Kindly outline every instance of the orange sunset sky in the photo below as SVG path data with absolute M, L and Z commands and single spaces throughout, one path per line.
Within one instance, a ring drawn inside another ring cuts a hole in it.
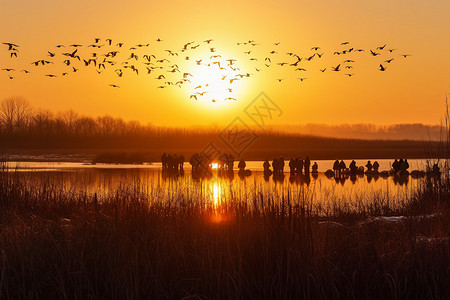
M 109 115 L 163 126 L 222 125 L 231 122 L 263 90 L 283 111 L 283 116 L 274 122 L 279 125 L 313 123 L 340 124 L 368 123 L 381 124 L 412 123 L 438 124 L 442 117 L 445 97 L 450 90 L 450 4 L 449 0 L 369 1 L 364 0 L 320 1 L 151 1 L 110 1 L 2 0 L 0 6 L 0 42 L 18 44 L 18 57 L 12 57 L 8 45 L 0 44 L 0 69 L 11 68 L 15 71 L 0 70 L 0 100 L 12 96 L 23 96 L 34 107 L 58 112 L 71 109 L 85 115 Z M 108 51 L 120 51 L 115 58 L 107 57 L 115 65 L 107 65 L 105 69 L 84 65 L 83 60 L 91 58 L 94 51 L 102 61 Z M 62 55 L 77 49 L 70 44 L 82 44 L 77 53 L 81 60 Z M 36 67 L 31 63 L 38 60 L 46 60 L 54 63 Z M 334 55 L 351 48 L 365 51 Z M 288 51 L 303 59 L 295 66 L 289 66 L 297 61 Z M 146 55 L 155 55 L 148 65 L 144 64 Z M 184 79 L 190 80 L 177 85 L 169 85 Z M 139 73 L 124 67 L 134 65 Z M 67 59 L 72 60 L 69 67 L 62 62 Z M 339 73 L 331 70 L 341 64 Z M 236 59 L 230 67 L 228 59 Z M 146 67 L 154 67 L 149 75 Z M 230 78 L 240 78 L 230 84 Z M 372 56 L 370 50 L 381 55 Z M 380 72 L 380 64 L 387 68 Z M 155 79 L 162 74 L 166 79 Z M 112 38 L 111 46 L 105 41 Z M 92 44 L 102 48 L 87 47 Z M 204 40 L 213 39 L 208 45 Z M 48 51 L 56 55 L 50 58 Z M 166 49 L 178 54 L 171 55 Z M 94 38 L 102 39 L 96 44 Z M 48 74 L 58 76 L 51 79 Z M 140 44 L 149 46 L 135 47 Z

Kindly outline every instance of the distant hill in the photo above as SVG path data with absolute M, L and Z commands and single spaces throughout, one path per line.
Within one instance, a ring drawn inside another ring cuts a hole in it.
M 336 125 L 322 124 L 314 124 L 271 126 L 269 128 L 274 131 L 280 131 L 290 133 L 327 137 L 344 138 L 349 139 L 388 140 L 419 140 L 430 141 L 428 140 L 438 141 L 441 136 L 441 126 L 437 125 L 427 125 L 419 123 L 412 124 L 398 124 L 386 125 L 364 124 L 340 124 Z

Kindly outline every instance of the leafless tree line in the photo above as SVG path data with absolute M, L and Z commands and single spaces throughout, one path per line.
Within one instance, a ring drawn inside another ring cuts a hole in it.
M 92 145 L 98 142 L 104 142 L 105 140 L 113 140 L 117 141 L 132 140 L 142 142 L 143 140 L 149 143 L 156 138 L 169 138 L 175 136 L 180 136 L 193 134 L 198 135 L 208 135 L 208 132 L 199 130 L 193 133 L 187 129 L 159 127 L 148 124 L 144 125 L 137 121 L 126 121 L 120 118 L 115 118 L 110 116 L 92 117 L 83 116 L 73 111 L 55 113 L 44 110 L 37 110 L 32 108 L 27 100 L 22 97 L 10 97 L 0 101 L 0 143 L 8 143 L 10 147 L 19 146 L 35 146 L 39 144 L 47 145 L 80 143 L 81 140 Z

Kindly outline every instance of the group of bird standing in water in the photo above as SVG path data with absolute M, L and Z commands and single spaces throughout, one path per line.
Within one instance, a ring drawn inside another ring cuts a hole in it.
M 410 166 L 407 159 L 395 159 L 390 170 L 379 171 L 380 165 L 377 161 L 371 162 L 370 160 L 363 166 L 357 166 L 356 161 L 352 160 L 348 167 L 343 160 L 336 160 L 331 168 L 324 172 L 325 176 L 342 179 L 355 177 L 357 175 L 371 177 L 386 177 L 390 176 L 399 177 L 407 177 L 410 175 L 414 177 L 421 177 L 427 175 L 440 175 L 440 169 L 436 163 L 427 172 L 414 170 L 410 173 L 408 170 Z M 214 168 L 219 176 L 234 178 L 234 167 L 235 159 L 232 154 L 223 153 L 218 158 L 213 160 L 205 153 L 194 153 L 189 160 L 191 167 L 191 173 L 194 178 L 207 178 L 213 176 Z M 300 157 L 291 158 L 288 163 L 290 178 L 294 178 L 298 176 L 308 179 L 311 174 L 314 177 L 318 177 L 319 167 L 316 161 L 311 166 L 311 161 L 307 155 L 304 160 Z M 184 173 L 184 156 L 180 155 L 163 153 L 161 159 L 163 174 L 170 176 L 177 176 Z M 286 164 L 282 156 L 279 158 L 274 158 L 271 164 L 268 159 L 263 162 L 263 170 L 264 178 L 267 179 L 272 175 L 274 180 L 284 180 L 284 171 Z M 248 169 L 245 160 L 241 159 L 238 163 L 238 176 L 243 177 L 252 175 L 252 171 Z

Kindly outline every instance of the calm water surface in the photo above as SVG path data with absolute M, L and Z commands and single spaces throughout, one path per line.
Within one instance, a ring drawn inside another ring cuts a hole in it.
M 415 179 L 409 176 L 401 179 L 390 177 L 386 178 L 376 177 L 358 176 L 344 179 L 327 178 L 322 172 L 331 168 L 334 161 L 330 160 L 317 160 L 320 173 L 316 176 L 305 177 L 301 176 L 290 177 L 289 172 L 285 172 L 285 177 L 281 180 L 276 180 L 272 177 L 264 178 L 262 165 L 261 161 L 247 161 L 247 167 L 253 171 L 252 175 L 244 178 L 238 177 L 236 169 L 232 178 L 223 178 L 213 171 L 213 177 L 206 179 L 192 179 L 189 164 L 185 164 L 184 176 L 168 177 L 161 171 L 161 164 L 157 163 L 141 165 L 115 165 L 111 164 L 89 165 L 79 163 L 57 162 L 8 162 L 8 167 L 27 180 L 29 184 L 38 187 L 47 182 L 51 182 L 64 189 L 92 193 L 98 193 L 99 197 L 111 195 L 119 189 L 128 193 L 136 193 L 153 201 L 205 201 L 215 204 L 228 201 L 250 202 L 256 199 L 269 199 L 275 203 L 279 203 L 288 199 L 291 203 L 308 201 L 320 214 L 326 214 L 333 211 L 337 207 L 341 209 L 358 210 L 362 207 L 387 205 L 394 208 L 404 205 L 415 193 L 419 185 L 425 182 L 424 178 Z M 425 160 L 410 160 L 410 170 L 424 170 L 426 165 Z M 380 164 L 380 170 L 389 170 L 392 160 L 377 160 Z M 365 165 L 368 160 L 357 160 L 357 165 Z M 346 160 L 347 165 L 351 162 Z

